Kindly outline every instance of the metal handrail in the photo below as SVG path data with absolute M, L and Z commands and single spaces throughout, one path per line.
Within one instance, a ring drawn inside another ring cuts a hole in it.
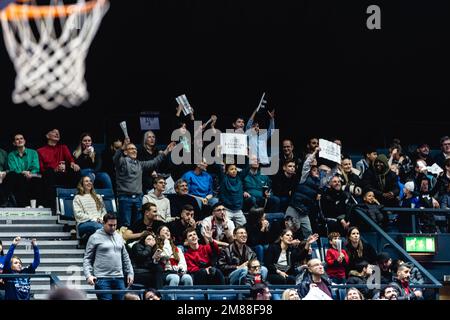
M 61 284 L 61 281 L 58 276 L 51 274 L 40 273 L 30 274 L 26 274 L 22 273 L 22 274 L 17 273 L 7 274 L 2 273 L 1 275 L 0 273 L 0 279 L 3 278 L 7 278 L 5 279 L 12 278 L 49 278 L 51 287 L 52 286 L 57 286 Z
M 419 269 L 419 271 L 423 274 L 432 282 L 436 289 L 442 287 L 442 284 L 429 272 L 416 260 L 410 255 L 395 241 L 377 224 L 373 220 L 367 216 L 365 212 L 359 208 L 356 207 L 354 210 L 360 217 L 374 229 L 376 230 L 378 234 L 382 236 L 385 240 L 397 250 L 410 262 Z
M 450 209 L 430 208 L 411 208 L 391 207 L 384 207 L 380 210 L 387 212 L 385 211 L 398 212 L 402 212 L 415 213 L 413 214 L 425 212 L 437 213 L 437 214 L 441 213 L 450 215 Z

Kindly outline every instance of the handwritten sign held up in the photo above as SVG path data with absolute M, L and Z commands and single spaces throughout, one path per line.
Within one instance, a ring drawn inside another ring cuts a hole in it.
M 221 152 L 222 154 L 233 155 L 247 155 L 247 136 L 243 134 L 229 133 L 222 133 L 220 136 Z
M 140 115 L 140 122 L 141 130 L 160 130 L 159 113 L 160 112 L 142 112 Z
M 337 144 L 324 139 L 319 139 L 319 146 L 321 150 L 319 153 L 319 157 L 338 163 L 341 163 L 341 146 Z
M 185 117 L 193 112 L 193 109 L 187 99 L 186 95 L 184 94 L 177 97 L 176 98 L 177 103 L 183 106 L 183 113 Z

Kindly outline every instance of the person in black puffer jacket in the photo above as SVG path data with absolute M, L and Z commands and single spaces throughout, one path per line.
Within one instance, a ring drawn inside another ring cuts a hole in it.
M 144 231 L 138 243 L 136 243 L 132 246 L 131 253 L 131 258 L 133 267 L 135 274 L 135 283 L 143 284 L 147 288 L 161 289 L 163 285 L 163 270 L 161 264 L 153 257 L 157 257 L 156 250 L 156 238 L 154 233 L 146 231 Z

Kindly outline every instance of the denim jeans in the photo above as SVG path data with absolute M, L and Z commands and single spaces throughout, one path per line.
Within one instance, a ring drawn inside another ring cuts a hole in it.
M 168 286 L 178 286 L 180 283 L 185 286 L 191 286 L 193 285 L 193 281 L 191 275 L 187 274 L 180 275 L 178 274 L 167 274 L 165 280 Z
M 262 244 L 252 247 L 252 248 L 256 254 L 257 258 L 261 264 L 264 264 L 264 260 L 265 252 L 267 249 L 269 245 L 268 244 L 264 245 L 260 245 Z
M 129 227 L 137 221 L 142 220 L 142 215 L 140 211 L 142 206 L 143 195 L 118 195 L 119 208 L 118 223 L 118 227 L 126 226 Z
M 112 189 L 113 187 L 112 182 L 110 176 L 105 172 L 96 172 L 92 169 L 90 168 L 86 168 L 88 169 L 82 169 L 80 170 L 81 176 L 89 176 L 91 180 L 94 184 L 95 181 L 95 185 L 97 188 Z
M 251 208 L 256 206 L 257 207 L 264 207 L 266 212 L 279 212 L 280 203 L 280 199 L 276 196 L 272 195 L 269 198 L 265 199 L 266 198 L 252 196 L 248 198 L 244 199 L 244 208 L 247 212 Z
M 241 269 L 237 269 L 230 273 L 229 277 L 230 285 L 238 285 L 240 284 L 242 279 L 246 276 L 248 272 L 248 268 L 239 268 Z M 261 275 L 263 280 L 266 281 L 268 273 L 268 269 L 264 266 L 262 266 L 261 269 Z
M 86 239 L 90 237 L 92 234 L 96 232 L 96 230 L 100 229 L 104 226 L 102 224 L 94 221 L 89 221 L 81 223 L 77 227 L 80 238 L 82 238 L 86 237 Z
M 95 285 L 95 289 L 98 290 L 124 290 L 126 289 L 125 285 L 124 278 L 97 278 L 96 284 Z M 124 293 L 113 294 L 109 293 L 97 293 L 97 296 L 98 300 L 123 300 Z

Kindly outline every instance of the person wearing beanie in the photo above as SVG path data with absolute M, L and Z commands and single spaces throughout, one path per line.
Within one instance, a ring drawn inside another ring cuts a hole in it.
M 397 177 L 395 173 L 390 170 L 387 157 L 382 154 L 377 156 L 373 166 L 368 169 L 363 175 L 361 184 L 364 192 L 372 191 L 377 199 L 379 199 L 381 204 L 387 207 L 398 207 L 399 205 L 398 196 L 400 192 L 397 182 Z
M 400 206 L 404 208 L 418 208 L 419 206 L 419 199 L 414 190 L 415 190 L 415 185 L 413 181 L 409 181 L 405 183 L 403 191 L 404 193 L 403 199 L 402 197 L 401 201 Z

